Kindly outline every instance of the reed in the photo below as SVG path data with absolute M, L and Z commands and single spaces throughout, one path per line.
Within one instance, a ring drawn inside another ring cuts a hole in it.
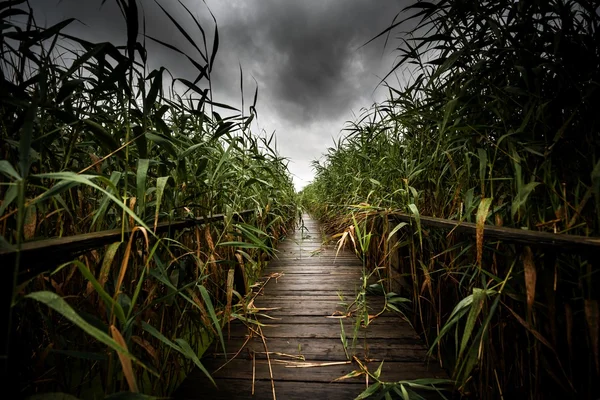
M 421 226 L 419 216 L 430 216 L 477 223 L 480 228 L 492 225 L 569 235 L 598 236 L 600 209 L 599 116 L 597 112 L 600 42 L 597 36 L 600 20 L 595 3 L 583 0 L 535 2 L 443 0 L 431 3 L 413 1 L 381 35 L 395 35 L 405 21 L 413 21 L 414 28 L 407 34 L 398 34 L 399 58 L 390 73 L 412 74 L 411 80 L 399 89 L 390 85 L 388 99 L 365 110 L 358 120 L 348 124 L 346 136 L 327 151 L 322 163 L 315 162 L 316 180 L 301 193 L 302 202 L 319 218 L 329 223 L 332 230 L 340 233 L 357 220 L 367 222 L 372 243 L 365 255 L 372 268 L 380 267 L 397 286 L 395 292 L 412 299 L 412 321 L 429 345 L 431 351 L 449 371 L 461 396 L 477 398 L 597 398 L 599 367 L 598 278 L 592 253 L 574 252 L 567 249 L 517 245 L 509 241 L 492 240 Z M 387 222 L 397 210 L 415 216 L 413 222 L 396 228 Z
M 248 126 L 256 116 L 256 92 L 249 111 L 213 101 L 211 75 L 218 48 L 218 27 L 204 28 L 182 3 L 178 4 L 198 31 L 186 33 L 179 20 L 171 19 L 178 31 L 197 51 L 191 55 L 168 43 L 168 39 L 148 37 L 143 30 L 144 17 L 135 0 L 116 0 L 125 18 L 128 33 L 124 43 L 91 43 L 63 32 L 73 19 L 45 28 L 38 26 L 26 0 L 0 3 L 2 25 L 0 59 L 0 153 L 0 242 L 3 247 L 18 248 L 26 241 L 73 235 L 109 229 L 137 232 L 128 239 L 83 254 L 24 283 L 5 284 L 5 290 L 12 291 L 11 326 L 10 369 L 20 397 L 59 391 L 83 398 L 109 398 L 123 391 L 168 396 L 193 367 L 203 368 L 199 358 L 213 337 L 222 337 L 227 324 L 244 313 L 244 301 L 231 281 L 233 268 L 241 268 L 251 284 L 278 242 L 294 224 L 297 213 L 294 190 L 285 160 L 275 150 L 272 138 L 254 135 Z M 174 77 L 163 67 L 150 70 L 145 42 L 156 42 L 197 69 L 195 79 Z M 153 233 L 158 222 L 225 213 L 225 221 L 162 235 Z M 241 222 L 234 218 L 236 211 L 255 209 L 255 216 Z M 7 268 L 27 268 L 18 261 Z

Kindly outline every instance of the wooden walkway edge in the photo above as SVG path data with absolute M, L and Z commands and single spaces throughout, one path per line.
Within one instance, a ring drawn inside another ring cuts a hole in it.
M 427 362 L 426 350 L 412 327 L 397 314 L 387 311 L 373 320 L 366 329 L 361 329 L 353 347 L 353 333 L 355 317 L 331 318 L 346 315 L 361 283 L 361 261 L 350 251 L 341 250 L 337 258 L 334 245 L 322 246 L 322 236 L 318 223 L 304 214 L 305 229 L 299 229 L 279 246 L 278 259 L 270 262 L 265 272 L 267 283 L 254 302 L 254 307 L 269 309 L 259 312 L 271 318 L 261 317 L 259 321 L 268 325 L 261 328 L 263 335 L 249 334 L 249 328 L 238 321 L 231 324 L 229 336 L 226 340 L 227 360 L 223 357 L 221 344 L 215 343 L 201 361 L 217 382 L 217 389 L 198 368 L 189 375 L 174 395 L 178 399 L 273 399 L 275 394 L 278 399 L 353 399 L 366 389 L 365 376 L 334 381 L 356 370 L 360 370 L 358 363 L 347 358 L 354 356 L 371 371 L 375 371 L 383 359 L 381 379 L 388 382 L 426 378 L 447 378 L 446 373 L 433 362 Z M 371 315 L 379 313 L 384 306 L 383 296 L 368 296 Z M 346 351 L 342 343 L 340 320 L 343 324 L 348 344 Z

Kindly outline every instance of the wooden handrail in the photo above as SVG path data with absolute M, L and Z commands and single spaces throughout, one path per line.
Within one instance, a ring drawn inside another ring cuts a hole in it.
M 513 242 L 539 246 L 558 246 L 575 249 L 596 249 L 600 248 L 600 238 L 596 237 L 589 237 L 577 235 L 557 234 L 546 232 L 533 231 L 507 227 L 502 227 L 490 225 L 484 225 L 484 238 L 493 238 Z M 474 223 L 424 216 L 420 216 L 420 222 L 422 226 L 427 226 L 439 228 L 449 229 L 457 232 L 475 235 L 477 231 L 477 225 Z M 415 216 L 403 213 L 393 213 L 388 216 L 398 222 L 410 222 L 415 220 Z
M 48 271 L 57 265 L 70 260 L 75 256 L 84 252 L 121 240 L 122 234 L 121 229 L 115 229 L 70 236 L 22 243 L 20 251 L 20 268 L 18 278 L 19 283 L 24 281 L 42 272 Z M 157 225 L 156 230 L 157 234 L 191 227 L 217 221 L 224 220 L 225 214 L 217 214 L 212 216 L 186 219 L 170 222 L 164 222 Z M 11 249 L 0 250 L 0 265 L 12 271 L 16 258 L 17 250 Z M 244 217 L 254 213 L 254 210 L 245 210 L 234 214 L 234 217 Z M 124 236 L 128 238 L 131 231 L 126 231 Z
M 0 329 L 0 380 L 6 386 L 10 384 L 9 373 L 9 361 L 11 326 L 11 311 L 13 296 L 13 287 L 16 256 L 20 253 L 19 267 L 17 282 L 22 283 L 41 273 L 48 271 L 82 253 L 121 240 L 123 233 L 121 229 L 116 229 L 77 235 L 22 243 L 20 250 L 10 249 L 0 249 L 0 266 L 2 270 L 4 283 L 0 295 L 0 317 L 5 326 Z M 160 233 L 179 230 L 225 219 L 225 214 L 218 214 L 213 216 L 187 219 L 157 224 L 155 232 Z M 234 280 L 244 287 L 238 287 L 238 291 L 243 295 L 245 294 L 244 280 L 240 270 L 236 267 Z M 232 214 L 234 219 L 241 218 L 254 213 L 253 209 Z M 131 231 L 125 231 L 125 237 L 129 238 Z

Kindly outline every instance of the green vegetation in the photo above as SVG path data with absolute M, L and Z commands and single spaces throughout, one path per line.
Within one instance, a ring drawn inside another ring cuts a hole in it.
M 315 162 L 316 180 L 302 191 L 302 203 L 336 232 L 350 231 L 349 227 L 367 225 L 371 243 L 363 258 L 399 282 L 400 295 L 412 298 L 412 322 L 424 335 L 434 355 L 448 368 L 461 393 L 476 398 L 595 398 L 599 395 L 597 381 L 600 374 L 598 288 L 599 278 L 590 255 L 559 248 L 528 247 L 421 226 L 419 217 L 425 215 L 462 221 L 556 233 L 598 236 L 600 227 L 600 116 L 598 112 L 600 73 L 600 16 L 594 2 L 583 0 L 555 0 L 540 2 L 442 0 L 434 3 L 416 2 L 405 10 L 417 24 L 409 34 L 402 35 L 398 62 L 389 74 L 401 72 L 412 78 L 401 90 L 390 86 L 388 100 L 371 108 L 347 127 L 347 135 L 328 151 L 322 163 Z M 402 224 L 397 230 L 387 221 L 393 212 L 404 212 L 415 216 L 413 225 Z M 399 25 L 400 21 L 381 33 L 388 36 Z
M 82 234 L 109 229 L 138 232 L 129 239 L 85 253 L 22 284 L 5 286 L 13 290 L 11 360 L 17 364 L 9 366 L 23 395 L 63 391 L 84 398 L 96 398 L 124 391 L 168 396 L 194 366 L 202 367 L 199 358 L 212 337 L 224 335 L 222 330 L 231 319 L 244 317 L 243 300 L 233 286 L 234 268 L 241 268 L 251 284 L 279 239 L 293 226 L 297 213 L 294 190 L 284 158 L 279 157 L 270 138 L 253 135 L 248 128 L 256 115 L 256 92 L 249 112 L 212 101 L 211 73 L 219 44 L 216 24 L 212 42 L 191 12 L 181 5 L 198 31 L 189 34 L 172 18 L 183 38 L 197 51 L 193 55 L 141 32 L 144 25 L 135 0 L 116 0 L 126 21 L 127 41 L 121 45 L 88 42 L 63 32 L 73 19 L 47 28 L 39 27 L 25 1 L 0 2 L 1 33 L 0 104 L 0 240 L 3 248 L 18 248 L 26 241 Z M 164 68 L 149 70 L 145 45 L 148 40 L 166 47 L 198 69 L 194 80 L 174 77 Z M 225 213 L 224 221 L 164 235 L 154 234 L 156 223 L 217 214 Z M 256 212 L 244 221 L 235 218 L 237 212 L 248 209 Z M 25 269 L 18 264 L 2 268 Z M 192 35 L 202 39 L 201 43 L 193 42 Z

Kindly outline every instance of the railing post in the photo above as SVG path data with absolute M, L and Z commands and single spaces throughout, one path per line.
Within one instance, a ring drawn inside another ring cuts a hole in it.
M 402 290 L 407 287 L 407 283 L 406 279 L 403 275 L 401 253 L 402 250 L 399 246 L 401 232 L 397 231 L 391 236 L 388 244 L 390 264 L 389 271 L 390 291 L 401 294 Z M 400 222 L 393 218 L 388 218 L 388 224 L 390 233 Z
M 248 285 L 247 278 L 246 274 L 244 270 L 244 264 L 236 263 L 234 275 L 234 285 L 238 293 L 243 297 L 248 293 Z

